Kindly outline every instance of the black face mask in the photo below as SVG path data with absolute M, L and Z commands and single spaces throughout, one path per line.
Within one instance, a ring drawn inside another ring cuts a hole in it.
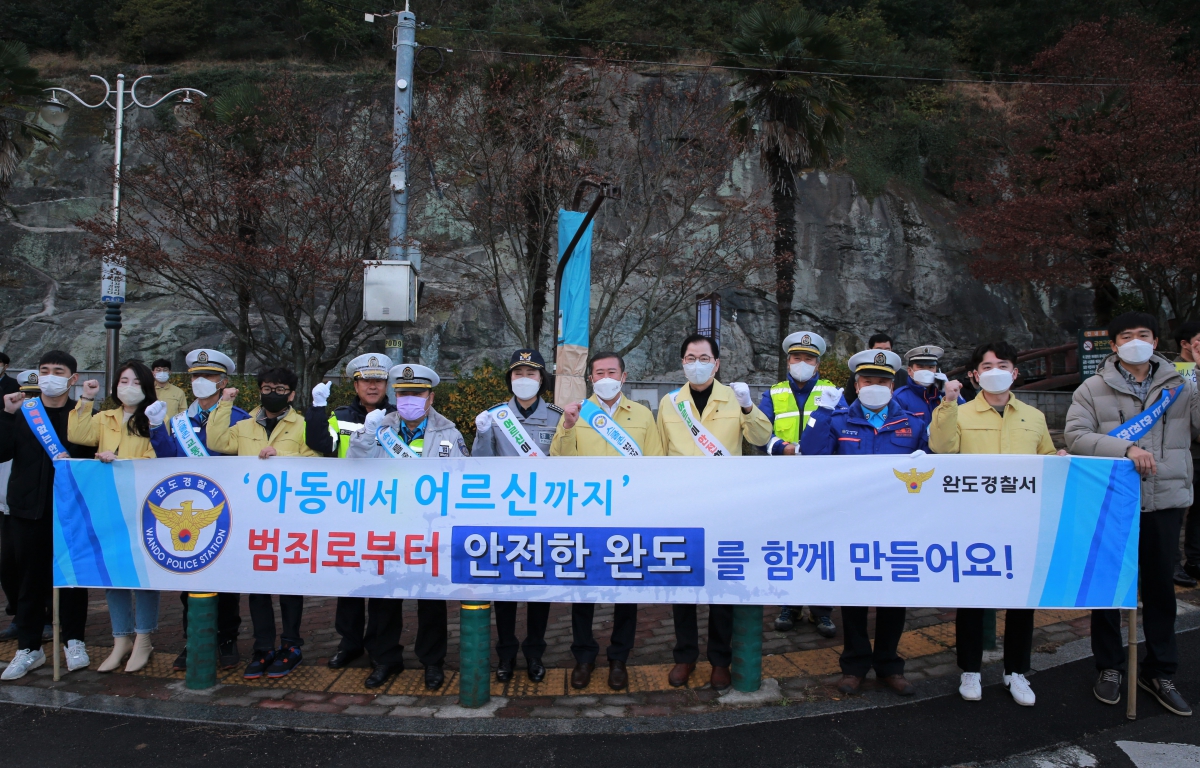
M 278 413 L 284 410 L 288 405 L 289 394 L 271 393 L 261 395 L 261 403 L 263 408 L 270 413 Z

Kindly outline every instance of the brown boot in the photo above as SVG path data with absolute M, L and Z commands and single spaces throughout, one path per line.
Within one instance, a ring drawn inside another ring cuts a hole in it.
M 669 684 L 673 687 L 682 687 L 687 685 L 689 677 L 695 668 L 695 663 L 677 663 L 670 671 L 668 677 Z
M 858 693 L 864 678 L 847 674 L 843 674 L 837 685 L 837 690 L 844 694 L 853 694 Z
M 625 662 L 617 660 L 610 660 L 610 670 L 608 676 L 608 685 L 610 689 L 618 691 L 624 689 L 628 686 L 628 675 Z
M 589 686 L 592 673 L 596 666 L 592 663 L 577 663 L 574 668 L 571 674 L 571 686 L 576 689 L 584 689 Z
M 724 690 L 731 685 L 731 672 L 729 666 L 719 666 L 713 665 L 710 680 L 711 687 L 715 690 L 719 691 Z
M 907 681 L 903 674 L 896 674 L 882 678 L 881 681 L 885 686 L 897 694 L 903 696 L 912 696 L 915 692 L 915 688 L 911 682 Z

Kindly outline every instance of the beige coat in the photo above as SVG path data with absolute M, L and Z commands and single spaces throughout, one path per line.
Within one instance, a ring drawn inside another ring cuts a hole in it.
M 117 408 L 93 413 L 93 400 L 80 400 L 69 415 L 67 440 L 78 445 L 96 447 L 98 452 L 112 452 L 123 459 L 157 458 L 149 438 L 132 435 L 123 419 L 123 408 Z
M 613 419 L 638 445 L 643 456 L 663 456 L 658 429 L 653 415 L 649 409 L 623 395 L 616 407 Z M 592 427 L 580 418 L 571 429 L 565 429 L 563 419 L 559 422 L 550 451 L 550 456 L 623 456 Z M 588 399 L 603 409 L 602 402 L 594 395 Z
M 1141 403 L 1131 390 L 1123 375 L 1117 370 L 1118 358 L 1111 354 L 1102 364 L 1096 374 L 1086 380 L 1075 392 L 1067 416 L 1064 436 L 1070 453 L 1078 455 L 1122 458 L 1134 442 L 1107 435 L 1112 430 L 1150 408 L 1159 400 L 1164 389 L 1174 389 L 1185 382 L 1170 362 L 1156 354 L 1152 359 L 1152 386 L 1146 404 Z M 1195 387 L 1188 382 L 1183 392 L 1154 427 L 1135 444 L 1152 454 L 1157 465 L 1157 474 L 1141 478 L 1142 512 L 1190 507 L 1193 501 L 1193 465 L 1189 446 L 1200 431 L 1200 396 Z
M 750 414 L 744 414 L 731 388 L 718 381 L 713 381 L 713 390 L 704 411 L 700 416 L 700 421 L 733 456 L 742 456 L 742 438 L 753 445 L 765 445 L 773 435 L 773 424 L 757 406 L 753 406 Z M 694 441 L 691 434 L 679 414 L 675 411 L 671 394 L 669 393 L 661 399 L 657 422 L 663 455 L 674 456 L 700 456 L 704 455 Z M 685 384 L 680 391 L 684 399 L 691 401 L 691 387 Z

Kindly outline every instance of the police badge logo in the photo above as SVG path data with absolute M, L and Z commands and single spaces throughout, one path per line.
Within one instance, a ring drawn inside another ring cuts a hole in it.
M 919 493 L 924 482 L 932 478 L 936 470 L 932 469 L 927 472 L 919 472 L 915 467 L 903 473 L 898 470 L 893 469 L 894 476 L 904 482 L 909 494 Z
M 806 334 L 801 337 L 800 342 L 803 345 L 811 345 L 812 341 L 810 335 Z
M 607 417 L 603 414 L 599 414 L 594 417 L 593 422 L 594 427 L 598 429 L 603 429 L 607 425 L 608 421 Z
M 229 540 L 231 531 L 230 507 L 225 493 L 212 479 L 197 474 L 179 473 L 167 477 L 152 488 L 143 503 L 141 540 L 146 550 L 157 565 L 174 573 L 193 573 L 204 569 L 218 557 Z
M 882 351 L 875 356 L 874 361 L 875 365 L 886 365 L 886 356 Z
M 209 359 L 207 353 L 204 351 L 200 351 L 197 356 L 197 361 L 201 363 L 207 363 Z
M 378 358 L 372 355 L 368 360 L 368 365 L 372 367 L 377 367 L 379 364 Z
M 410 367 L 405 367 L 402 372 L 402 377 L 407 380 L 410 380 L 414 378 L 414 370 Z
M 38 373 L 31 373 L 28 377 L 28 384 L 38 384 Z
M 521 352 L 520 355 L 520 361 L 532 361 L 532 352 Z

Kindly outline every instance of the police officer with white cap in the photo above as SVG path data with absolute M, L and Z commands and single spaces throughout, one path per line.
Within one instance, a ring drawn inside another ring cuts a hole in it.
M 327 406 L 331 388 L 331 382 L 318 383 L 311 391 L 311 404 L 305 415 L 305 441 L 311 449 L 326 456 L 346 457 L 352 435 L 362 430 L 373 413 L 376 420 L 395 409 L 388 401 L 388 373 L 393 363 L 388 356 L 378 353 L 366 353 L 351 359 L 344 369 L 356 395 L 352 401 L 335 409 L 333 415 L 328 415 Z M 385 610 L 383 602 L 376 598 L 371 600 L 371 620 L 367 618 L 367 600 L 360 597 L 338 597 L 335 610 L 335 628 L 341 638 L 338 649 L 326 664 L 333 669 L 344 668 L 363 655 L 369 626 L 375 627 L 379 613 Z M 372 657 L 397 660 L 400 654 L 397 635 L 395 648 Z M 369 687 L 381 686 L 390 673 L 377 680 L 374 675 L 368 678 Z
M 479 414 L 476 419 L 477 432 L 473 448 L 473 456 L 508 456 L 549 457 L 553 439 L 563 412 L 558 406 L 545 402 L 541 396 L 550 382 L 541 353 L 534 349 L 517 349 L 512 355 L 506 376 L 513 398 Z M 527 624 L 526 639 L 519 646 L 516 634 L 516 602 L 496 601 L 494 605 L 498 638 L 496 650 L 499 659 L 496 677 L 501 683 L 512 679 L 518 647 L 526 657 L 528 678 L 536 683 L 542 681 L 547 673 L 541 659 L 546 649 L 545 635 L 550 603 L 527 603 Z M 515 414 L 515 421 L 506 418 L 506 414 Z M 511 425 L 506 428 L 500 425 L 506 421 Z
M 40 387 L 38 384 L 38 369 L 30 369 L 22 372 L 16 376 L 16 380 L 18 387 L 18 391 L 25 393 L 26 400 L 40 395 Z
M 763 449 L 767 454 L 777 456 L 793 456 L 799 454 L 800 436 L 811 415 L 817 409 L 817 401 L 823 392 L 836 388 L 832 382 L 818 376 L 820 361 L 827 348 L 825 339 L 811 330 L 802 330 L 787 336 L 782 346 L 788 362 L 787 379 L 774 385 L 762 395 L 759 408 L 772 423 L 773 435 Z M 810 619 L 822 637 L 833 637 L 836 633 L 831 606 L 810 606 Z M 783 606 L 774 623 L 775 630 L 785 632 L 791 630 L 802 611 L 802 606 Z
M 201 457 L 221 454 L 208 446 L 207 426 L 209 418 L 215 411 L 236 367 L 232 359 L 219 351 L 211 349 L 196 349 L 186 354 L 185 360 L 192 382 L 191 387 L 195 400 L 172 420 L 168 420 L 168 404 L 161 399 L 146 408 L 146 415 L 151 428 L 150 440 L 157 457 Z M 217 607 L 219 662 L 222 670 L 238 666 L 240 656 L 237 647 L 237 637 L 241 622 L 240 611 L 240 593 L 219 593 Z M 230 420 L 230 426 L 250 417 L 248 412 L 233 405 Z M 187 633 L 188 601 L 186 590 L 179 594 L 183 605 L 182 620 L 185 638 Z M 173 670 L 186 670 L 187 656 L 186 647 L 173 662 Z
M 841 393 L 836 390 L 826 391 L 819 399 L 817 411 L 809 421 L 801 438 L 803 455 L 852 455 L 906 454 L 928 450 L 927 431 L 924 423 L 907 413 L 893 398 L 894 377 L 902 359 L 892 351 L 873 349 L 854 354 L 849 361 L 859 398 L 848 407 L 839 407 Z M 839 692 L 856 693 L 872 666 L 880 683 L 902 696 L 912 695 L 915 687 L 903 676 L 904 660 L 898 655 L 898 644 L 903 631 L 906 609 L 894 607 L 877 608 L 874 650 L 867 627 L 868 607 L 842 606 L 844 647 L 840 660 L 843 676 L 838 685 Z
M 904 356 L 904 361 L 907 371 L 907 382 L 901 386 L 897 386 L 894 392 L 894 399 L 913 416 L 920 419 L 928 426 L 931 420 L 933 409 L 939 405 L 943 398 L 943 388 L 948 378 L 939 369 L 940 360 L 944 355 L 944 349 L 934 345 L 922 345 L 909 350 Z M 959 397 L 959 405 L 967 402 Z
M 441 382 L 438 374 L 429 367 L 412 363 L 403 363 L 390 368 L 388 377 L 396 396 L 396 407 L 385 414 L 382 409 L 374 409 L 367 415 L 364 427 L 350 436 L 346 456 L 350 458 L 438 458 L 461 457 L 469 455 L 461 434 L 452 422 L 434 409 L 435 387 Z M 403 626 L 402 599 L 371 598 L 363 646 L 369 654 L 373 668 L 365 683 L 368 688 L 380 687 L 392 676 L 403 670 L 402 647 L 399 642 Z M 447 609 L 445 600 L 417 600 L 418 625 L 414 651 L 424 668 L 425 687 L 431 690 L 441 688 L 445 678 L 443 668 L 447 647 Z

